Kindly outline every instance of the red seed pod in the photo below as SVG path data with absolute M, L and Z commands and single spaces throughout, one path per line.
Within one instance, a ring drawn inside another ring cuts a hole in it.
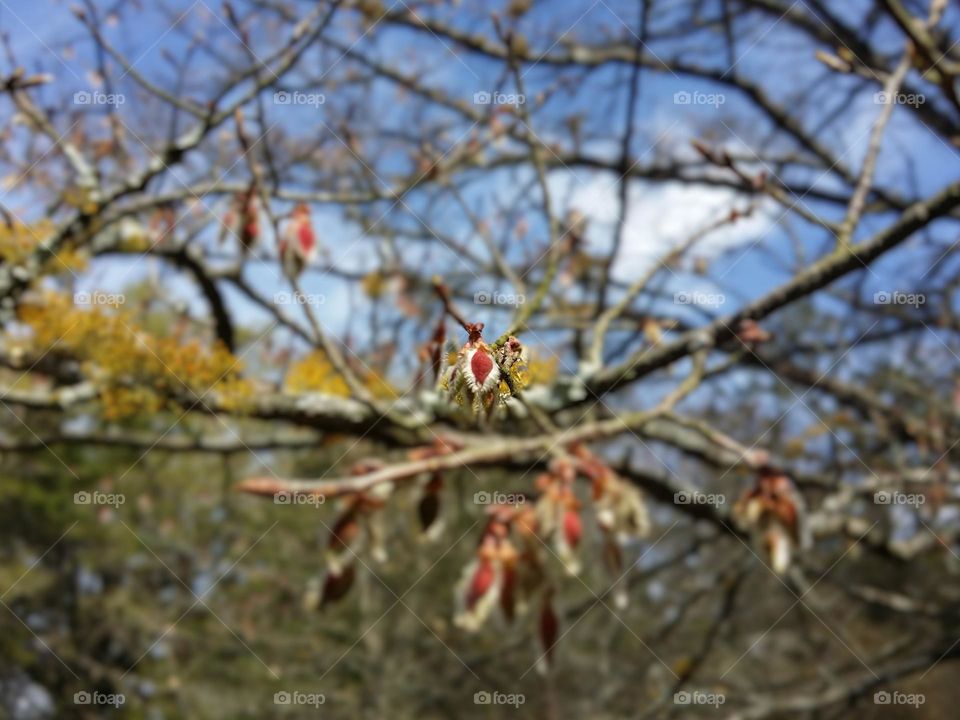
M 222 223 L 223 227 L 219 240 L 222 245 L 229 236 L 235 236 L 240 243 L 241 251 L 245 253 L 255 245 L 259 236 L 259 218 L 255 187 L 252 185 L 246 190 L 235 194 L 232 198 Z
M 309 209 L 305 205 L 301 204 L 294 209 L 294 228 L 296 232 L 296 240 L 301 253 L 305 256 L 309 256 L 313 254 L 316 248 L 316 239 L 309 213 Z
M 418 514 L 421 526 L 421 530 L 425 532 L 431 527 L 438 517 L 440 508 L 440 490 L 442 489 L 443 479 L 442 474 L 438 472 L 434 474 L 429 482 L 424 489 L 424 493 L 418 505 Z
M 334 603 L 342 599 L 347 593 L 352 586 L 355 576 L 355 570 L 352 564 L 344 567 L 339 573 L 329 572 L 324 583 L 320 607 L 322 608 L 329 604 Z
M 470 362 L 470 368 L 478 385 L 483 385 L 490 373 L 493 369 L 494 365 L 492 358 L 486 352 L 475 352 L 472 356 Z
M 797 543 L 800 539 L 800 519 L 797 504 L 800 500 L 795 487 L 793 483 L 785 473 L 774 467 L 767 465 L 760 468 L 758 482 L 760 496 L 763 501 L 764 511 L 774 518 L 787 529 L 792 539 Z
M 779 574 L 786 572 L 796 552 L 809 548 L 811 541 L 804 517 L 804 506 L 803 499 L 791 480 L 783 471 L 766 462 L 759 467 L 756 485 L 745 493 L 734 507 L 734 514 L 742 524 L 753 532 L 755 541 L 762 543 L 774 570 Z
M 466 606 L 468 610 L 472 610 L 480 599 L 490 590 L 495 580 L 495 570 L 493 562 L 489 557 L 480 557 L 477 568 L 470 583 L 466 600 Z
M 418 515 L 420 522 L 422 532 L 427 532 L 436 520 L 439 514 L 440 502 L 439 494 L 432 492 L 428 492 L 423 495 L 418 504 Z
M 259 235 L 259 217 L 256 199 L 256 190 L 252 185 L 248 190 L 240 195 L 238 199 L 240 228 L 239 233 L 240 240 L 244 250 L 252 248 L 257 242 Z
M 360 528 L 355 507 L 351 507 L 339 518 L 333 527 L 331 533 L 328 543 L 330 549 L 338 552 L 346 550 L 354 540 L 360 532 Z
M 259 221 L 253 210 L 246 213 L 245 221 L 241 235 L 241 241 L 245 247 L 251 247 L 256 243 L 259 233 Z
M 503 577 L 500 598 L 500 603 L 504 616 L 508 623 L 512 623 L 515 617 L 517 574 L 516 564 L 504 564 Z
M 486 344 L 481 339 L 471 347 L 466 347 L 461 357 L 460 370 L 470 391 L 475 395 L 485 396 L 492 392 L 498 385 L 500 378 L 500 373 Z
M 578 511 L 571 509 L 567 509 L 564 514 L 563 523 L 563 529 L 564 537 L 568 545 L 572 548 L 577 548 L 582 535 L 582 521 Z
M 539 634 L 541 646 L 545 658 L 548 664 L 552 661 L 553 650 L 558 639 L 559 621 L 555 612 L 550 595 L 546 596 L 541 610 L 539 624 Z
M 292 278 L 297 278 L 316 256 L 317 250 L 317 241 L 313 228 L 308 205 L 301 203 L 294 207 L 291 219 L 285 228 L 278 245 L 278 250 L 283 268 L 287 275 Z
M 749 319 L 743 319 L 740 323 L 737 329 L 737 336 L 744 344 L 752 346 L 761 344 L 769 341 L 772 337 L 771 333 L 763 329 L 755 320 Z

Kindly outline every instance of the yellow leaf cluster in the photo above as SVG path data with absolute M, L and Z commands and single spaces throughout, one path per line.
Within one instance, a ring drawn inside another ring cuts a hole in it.
M 558 359 L 554 356 L 547 358 L 542 358 L 534 356 L 529 359 L 526 365 L 527 385 L 549 384 L 554 381 L 557 376 Z
M 9 263 L 18 263 L 25 259 L 33 250 L 38 242 L 39 234 L 27 227 L 17 223 L 10 226 L 4 223 L 0 223 L 0 258 Z
M 58 293 L 46 293 L 41 300 L 25 304 L 20 308 L 20 319 L 30 330 L 34 353 L 38 355 L 50 352 L 68 355 L 83 363 L 85 375 L 100 385 L 104 416 L 110 420 L 161 411 L 173 398 L 214 397 L 222 404 L 232 409 L 238 408 L 252 396 L 253 389 L 248 381 L 240 377 L 241 366 L 235 357 L 219 344 L 209 348 L 196 339 L 184 343 L 172 338 L 157 338 L 142 330 L 128 311 L 122 309 L 113 311 L 98 306 L 88 310 L 75 307 L 70 298 Z
M 346 383 L 332 365 L 324 352 L 314 351 L 291 365 L 286 376 L 284 386 L 286 392 L 293 393 L 316 392 L 339 397 L 350 397 L 350 392 Z M 386 380 L 376 373 L 369 371 L 362 375 L 360 379 L 370 392 L 376 397 L 388 399 L 397 397 L 397 392 Z
M 379 272 L 375 271 L 364 276 L 362 280 L 362 288 L 366 296 L 372 299 L 377 299 L 383 294 L 386 288 L 386 282 L 387 278 Z
M 314 352 L 295 362 L 291 365 L 285 379 L 285 391 L 292 393 L 317 392 L 347 398 L 350 394 L 349 389 L 342 377 L 335 371 L 324 353 Z
M 66 203 L 71 206 L 81 210 L 88 214 L 94 214 L 97 208 L 97 204 L 91 197 L 90 191 L 84 188 L 77 187 L 73 187 L 66 190 L 63 198 Z
M 10 224 L 0 222 L 0 258 L 7 262 L 14 263 L 20 263 L 29 256 L 39 243 L 41 239 L 51 231 L 50 221 L 44 221 L 33 227 L 17 222 Z
M 9 224 L 0 222 L 0 260 L 13 264 L 22 263 L 52 231 L 53 226 L 50 221 L 44 220 L 32 225 L 16 222 Z M 86 253 L 70 248 L 65 248 L 48 260 L 42 271 L 45 275 L 70 270 L 83 270 L 88 262 Z
M 510 376 L 513 386 L 517 390 L 522 390 L 528 387 L 530 383 L 530 379 L 529 366 L 524 362 L 520 361 L 513 364 L 509 369 Z M 510 395 L 510 389 L 508 384 L 502 381 L 500 390 L 502 395 Z

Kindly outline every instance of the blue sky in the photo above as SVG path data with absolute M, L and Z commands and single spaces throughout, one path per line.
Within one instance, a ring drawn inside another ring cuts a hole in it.
M 727 87 L 664 72 L 642 73 L 633 152 L 647 162 L 669 157 L 692 157 L 689 140 L 705 136 L 730 148 L 749 151 L 767 148 L 792 149 L 775 135 L 743 95 Z M 864 85 L 854 96 L 837 92 L 838 83 L 819 82 L 826 70 L 812 59 L 810 42 L 768 20 L 743 23 L 734 70 L 759 82 L 770 95 L 786 104 L 809 92 L 808 126 L 815 126 L 818 115 L 843 108 L 842 120 L 823 128 L 817 138 L 836 150 L 850 167 L 860 168 L 870 127 L 882 108 L 873 101 L 875 86 L 850 78 L 846 86 Z M 140 102 L 135 82 L 114 65 L 107 85 L 92 71 L 98 61 L 86 33 L 65 3 L 0 1 L 0 21 L 21 64 L 53 74 L 56 82 L 40 95 L 50 105 L 80 89 L 110 88 L 133 98 L 122 110 L 127 124 L 151 143 L 160 136 L 150 128 L 157 106 Z M 717 234 L 699 253 L 711 259 L 713 272 L 724 279 L 721 287 L 681 270 L 662 278 L 666 297 L 678 290 L 699 289 L 725 293 L 724 313 L 784 281 L 791 268 L 773 264 L 770 253 L 789 260 L 798 248 L 809 256 L 826 248 L 827 237 L 768 201 L 749 219 Z M 240 62 L 245 56 L 232 31 L 217 16 L 219 5 L 184 0 L 167 4 L 174 14 L 166 15 L 150 2 L 140 14 L 126 10 L 114 21 L 104 12 L 100 26 L 107 39 L 133 61 L 138 71 L 163 88 L 174 89 L 182 80 L 187 96 L 200 95 L 224 73 L 222 59 L 198 53 L 189 78 L 173 74 L 164 53 L 181 58 L 197 33 L 212 39 L 225 57 Z M 503 77 L 501 65 L 406 29 L 384 29 L 365 35 L 353 16 L 335 23 L 332 37 L 405 71 L 416 72 L 431 85 L 469 100 L 477 90 L 515 90 Z M 558 91 L 544 107 L 531 106 L 535 132 L 548 141 L 567 142 L 560 120 L 572 111 L 581 114 L 590 137 L 583 150 L 598 157 L 614 157 L 622 130 L 627 68 L 611 65 L 582 76 L 542 64 L 524 71 L 528 96 L 553 88 L 559 76 L 572 82 L 571 91 Z M 637 182 L 630 195 L 626 241 L 615 275 L 628 281 L 688 232 L 711 220 L 736 197 L 730 190 Z M 366 96 L 337 82 L 352 64 L 335 53 L 310 51 L 303 66 L 327 68 L 324 83 L 298 87 L 325 94 L 324 106 L 291 108 L 267 105 L 269 121 L 279 130 L 318 138 L 331 132 L 344 107 L 360 101 L 369 116 L 358 119 L 363 128 L 375 121 L 400 132 L 423 120 L 389 82 L 379 81 Z M 955 178 L 960 165 L 959 155 L 905 109 L 896 108 L 877 173 L 884 186 L 923 196 Z M 636 23 L 633 2 L 538 3 L 520 25 L 532 47 L 548 47 L 558 36 L 598 42 L 611 37 L 631 39 Z M 591 218 L 588 234 L 591 253 L 608 248 L 617 215 L 615 176 L 576 167 L 551 173 L 550 183 L 559 197 Z M 334 205 L 314 208 L 314 221 L 338 268 L 366 272 L 377 267 L 379 240 L 369 238 Z M 490 171 L 465 189 L 466 200 L 479 211 L 489 212 L 521 191 L 530 192 L 528 238 L 542 237 L 545 230 L 530 169 Z M 328 274 L 314 272 L 305 277 L 305 290 L 327 295 L 323 319 L 336 332 L 363 333 L 356 317 L 368 311 L 362 295 Z M 429 214 L 440 232 L 461 238 L 482 255 L 480 239 L 465 233 L 466 221 L 453 202 L 433 211 L 427 196 L 414 193 L 401 204 L 379 203 L 376 207 L 398 225 L 413 228 L 418 216 Z M 906 249 L 877 265 L 860 291 L 866 296 L 894 282 L 909 290 L 929 267 L 929 258 Z M 427 252 L 407 244 L 406 264 L 435 271 L 466 272 L 456 252 L 439 247 Z M 133 279 L 147 272 L 153 262 L 115 261 L 98 265 L 87 282 L 104 287 L 122 276 Z M 433 11 L 460 28 L 489 31 L 489 4 Z M 277 48 L 283 34 L 268 22 L 252 27 L 252 51 L 264 58 Z M 257 287 L 268 293 L 280 283 L 279 270 L 270 263 L 252 266 L 246 271 Z M 676 92 L 723 93 L 723 106 L 676 105 Z M 231 291 L 232 307 L 240 323 L 265 323 L 266 315 Z M 682 54 L 685 61 L 725 68 L 725 59 L 690 42 Z M 408 168 L 404 154 L 384 152 L 375 170 L 382 179 Z M 205 167 L 181 165 L 153 189 L 172 189 Z M 26 217 L 40 205 L 18 187 L 4 199 Z M 818 171 L 795 171 L 789 179 L 814 181 L 817 187 L 839 189 L 836 178 Z M 183 277 L 164 287 L 190 304 L 197 295 L 192 283 Z M 435 144 L 447 151 L 467 128 L 461 122 Z M 806 198 L 802 206 L 837 219 L 838 210 Z M 498 326 L 507 315 L 480 307 L 476 316 Z M 859 238 L 891 221 L 887 217 L 865 220 Z M 896 52 L 897 33 L 883 27 L 876 36 Z M 671 42 L 652 42 L 651 51 L 665 56 L 679 51 Z M 225 210 L 224 197 L 205 197 L 202 203 L 216 213 Z M 533 253 L 520 241 L 509 251 L 514 261 Z M 858 2 L 839 7 L 856 26 Z M 241 162 L 226 178 L 245 179 L 247 167 Z M 509 290 L 482 279 L 468 288 Z M 433 121 L 452 114 L 432 109 L 425 117 Z M 213 226 L 205 241 L 212 248 L 219 229 Z M 57 126 L 66 130 L 71 118 L 62 116 Z M 297 73 L 284 85 L 298 89 Z M 171 18 L 182 12 L 181 21 L 171 28 Z

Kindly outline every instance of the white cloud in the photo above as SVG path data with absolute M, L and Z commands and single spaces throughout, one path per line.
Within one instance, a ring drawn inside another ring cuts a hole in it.
M 624 238 L 614 269 L 614 278 L 629 281 L 645 271 L 672 249 L 698 231 L 728 214 L 734 208 L 742 211 L 749 207 L 749 199 L 730 188 L 692 185 L 680 182 L 663 182 L 655 184 L 634 185 L 628 195 L 628 210 Z M 574 191 L 570 202 L 589 219 L 588 236 L 592 253 L 602 252 L 609 248 L 616 230 L 618 211 L 617 186 L 606 176 L 598 176 Z M 709 258 L 733 247 L 751 242 L 771 230 L 778 216 L 776 207 L 769 203 L 762 203 L 750 216 L 714 230 L 694 247 L 692 254 Z

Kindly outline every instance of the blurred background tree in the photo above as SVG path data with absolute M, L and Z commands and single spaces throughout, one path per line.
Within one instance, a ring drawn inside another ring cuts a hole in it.
M 480 2 L 236 0 L 218 5 L 178 0 L 0 3 L 0 519 L 0 718 L 116 717 L 547 718 L 943 718 L 960 702 L 952 674 L 960 654 L 957 458 L 960 424 L 957 222 L 960 218 L 960 8 L 941 0 L 637 0 Z

